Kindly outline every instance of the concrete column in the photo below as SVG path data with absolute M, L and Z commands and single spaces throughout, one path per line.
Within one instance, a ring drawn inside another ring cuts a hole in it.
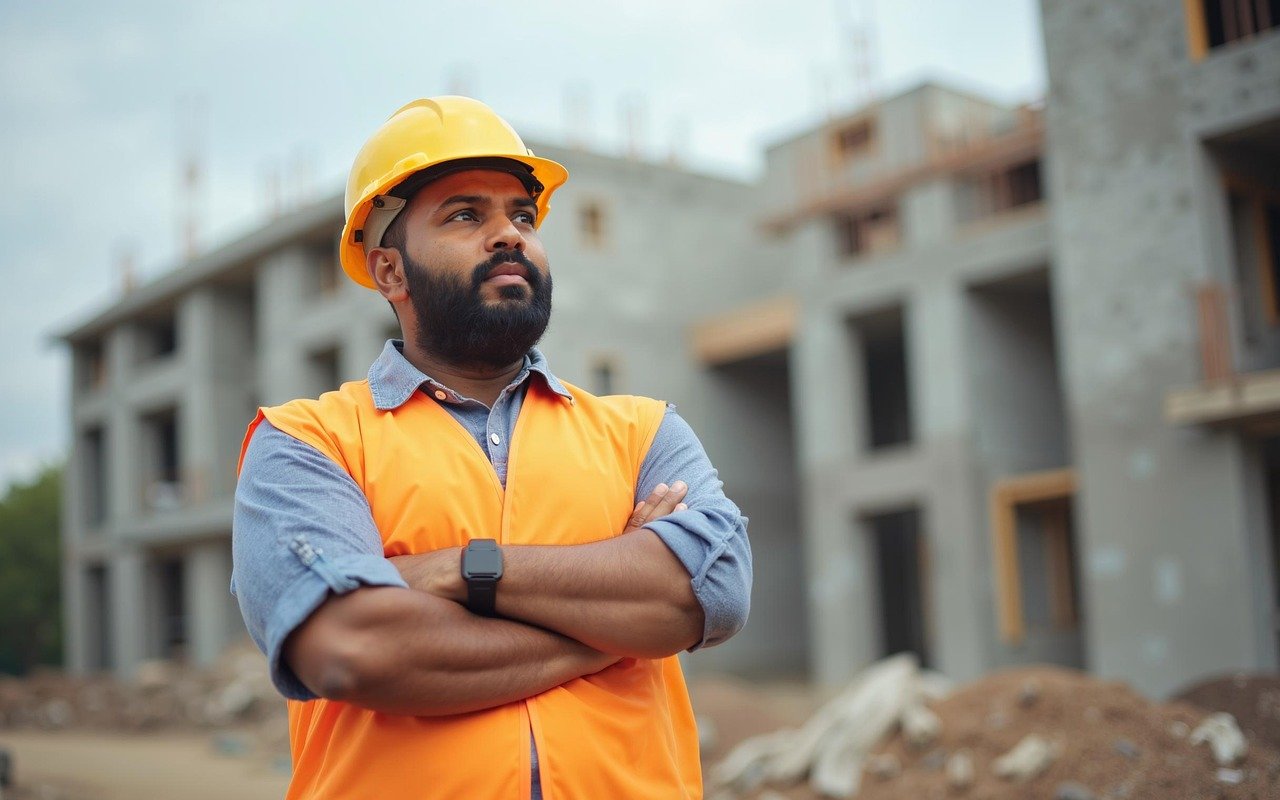
M 928 456 L 934 475 L 929 496 L 923 499 L 923 531 L 929 546 L 930 615 L 933 621 L 931 647 L 939 669 L 962 680 L 976 676 L 986 669 L 985 647 L 994 612 L 992 596 L 981 576 L 990 574 L 984 510 L 973 502 L 982 491 L 975 486 L 969 434 L 971 407 L 967 384 L 963 288 L 946 281 L 932 280 L 913 294 L 905 314 L 913 422 L 917 444 Z
M 141 425 L 138 416 L 125 397 L 125 389 L 130 383 L 138 360 L 139 338 L 137 330 L 132 325 L 122 325 L 111 332 L 107 340 L 109 370 L 113 378 L 110 391 L 111 402 L 105 437 L 107 452 L 105 460 L 109 470 L 106 489 L 108 513 L 112 522 L 134 518 L 140 512 L 143 502 Z
M 305 303 L 308 271 L 310 267 L 307 251 L 299 246 L 275 252 L 263 261 L 256 274 L 257 381 L 260 404 L 275 405 L 307 394 L 309 387 L 306 361 L 292 329 Z
M 120 548 L 111 558 L 108 564 L 108 577 L 110 612 L 109 617 L 111 628 L 110 632 L 115 673 L 119 678 L 128 679 L 132 677 L 140 662 L 146 658 L 146 644 L 145 561 L 143 553 L 135 548 Z
M 231 617 L 235 612 L 234 600 L 229 593 L 231 570 L 231 555 L 229 542 L 219 540 L 197 544 L 188 550 L 185 560 L 185 595 L 184 602 L 187 613 L 188 637 L 188 656 L 195 665 L 207 665 L 213 662 L 228 643 L 228 632 L 231 628 Z
M 89 605 L 88 604 L 87 575 L 82 561 L 73 554 L 65 550 L 61 567 L 64 662 L 67 671 L 75 676 L 88 673 L 90 645 L 87 623 Z
M 863 376 L 862 354 L 838 309 L 827 308 L 803 318 L 794 347 L 793 386 L 806 388 L 793 393 L 797 418 L 797 450 L 800 467 L 803 505 L 800 516 L 805 530 L 808 603 L 811 621 L 810 660 L 816 680 L 828 686 L 842 682 L 876 655 L 874 624 L 868 600 L 872 598 L 865 538 L 851 533 L 851 511 L 839 500 L 841 479 L 860 451 L 865 393 L 860 389 Z

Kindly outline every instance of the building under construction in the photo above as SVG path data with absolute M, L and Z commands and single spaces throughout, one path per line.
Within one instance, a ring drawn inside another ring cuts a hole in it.
M 1082 667 L 1160 695 L 1204 673 L 1280 665 L 1280 85 L 1280 37 L 1264 3 L 1042 3 L 1050 89 L 1044 106 L 1018 107 L 932 83 L 863 106 L 770 147 L 762 180 L 748 185 L 632 160 L 540 147 L 572 171 L 542 232 L 556 272 L 556 311 L 544 347 L 557 373 L 594 391 L 643 393 L 677 402 L 749 517 L 757 574 L 750 626 L 733 641 L 691 659 L 690 667 L 841 681 L 882 655 L 907 649 L 961 680 L 1009 663 L 1044 661 Z M 336 197 L 274 218 L 246 237 L 189 260 L 64 334 L 74 360 L 73 433 L 64 529 L 68 652 L 73 669 L 131 671 L 143 658 L 180 656 L 205 662 L 242 627 L 227 588 L 235 456 L 254 407 L 319 393 L 362 374 L 396 325 L 381 298 L 342 280 L 334 255 L 342 211 Z

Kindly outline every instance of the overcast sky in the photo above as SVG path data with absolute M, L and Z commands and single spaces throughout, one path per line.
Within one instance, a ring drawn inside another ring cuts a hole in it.
M 330 194 L 340 190 L 351 158 L 367 135 L 404 101 L 461 89 L 489 103 L 528 139 L 563 143 L 570 127 L 593 148 L 618 153 L 623 145 L 623 107 L 638 105 L 641 151 L 656 159 L 675 151 L 689 168 L 750 179 L 759 173 L 764 145 L 819 121 L 829 102 L 844 110 L 857 90 L 844 20 L 871 19 L 876 83 L 882 95 L 931 77 L 1015 103 L 1041 98 L 1045 82 L 1037 0 L 816 0 L 649 0 L 625 3 L 608 0 L 332 3 L 319 0 L 184 2 L 52 2 L 0 2 L 0 260 L 5 289 L 0 295 L 0 487 L 63 455 L 68 441 L 69 358 L 50 336 L 112 301 L 120 289 L 119 253 L 132 251 L 143 280 L 173 268 L 178 247 L 178 174 L 183 140 L 196 144 L 204 168 L 202 240 L 211 246 L 251 226 L 266 207 L 268 174 L 281 174 L 287 195 Z M 583 96 L 585 113 L 567 113 L 570 95 Z

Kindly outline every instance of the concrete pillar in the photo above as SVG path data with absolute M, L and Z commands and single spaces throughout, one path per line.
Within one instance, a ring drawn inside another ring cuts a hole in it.
M 975 487 L 969 436 L 971 407 L 967 383 L 963 288 L 948 281 L 932 280 L 913 293 L 905 315 L 913 421 L 917 446 L 926 451 L 934 472 L 929 496 L 924 499 L 922 526 L 930 551 L 929 568 L 933 655 L 939 669 L 962 680 L 979 675 L 986 667 L 985 647 L 994 612 L 992 596 L 982 576 L 990 574 L 984 510 L 973 503 L 981 490 Z
M 187 372 L 179 424 L 182 473 L 189 501 L 198 504 L 229 497 L 233 493 L 241 433 L 252 419 L 251 395 L 255 358 L 254 343 L 250 340 L 252 325 L 251 306 L 246 296 L 215 287 L 203 287 L 185 297 L 179 310 L 178 319 Z
M 838 501 L 841 478 L 859 454 L 865 393 L 860 389 L 863 376 L 862 351 L 838 310 L 829 309 L 804 317 L 795 341 L 792 381 L 796 387 L 811 387 L 793 394 L 797 416 L 797 448 L 803 487 L 801 517 L 805 529 L 808 600 L 811 622 L 811 661 L 815 679 L 825 685 L 839 684 L 876 655 L 876 642 L 870 601 L 872 594 L 865 539 L 851 532 L 851 511 Z
M 231 555 L 229 542 L 221 540 L 199 543 L 188 550 L 185 560 L 184 603 L 187 615 L 188 657 L 195 665 L 207 665 L 213 662 L 228 643 L 228 631 L 232 628 L 229 618 L 236 612 L 234 601 L 229 592 L 231 569 Z
M 67 671 L 74 675 L 85 675 L 89 670 L 89 655 L 91 648 L 87 623 L 89 606 L 86 571 L 81 559 L 65 550 L 61 570 L 64 659 L 64 664 Z
M 125 398 L 125 388 L 129 385 L 138 362 L 140 341 L 137 329 L 130 325 L 122 325 L 111 332 L 107 340 L 109 369 L 112 376 L 110 409 L 105 437 L 107 452 L 106 460 L 109 470 L 106 488 L 108 513 L 113 521 L 131 519 L 137 515 L 143 504 L 141 427 L 138 415 Z
M 303 350 L 297 343 L 293 328 L 306 303 L 307 280 L 310 265 L 307 251 L 300 246 L 275 252 L 263 261 L 256 274 L 257 383 L 260 405 L 275 405 L 306 395 L 310 385 Z
M 146 638 L 145 561 L 143 553 L 139 549 L 122 547 L 112 555 L 108 564 L 108 578 L 112 652 L 115 672 L 118 677 L 128 679 L 132 677 L 140 662 L 146 658 Z

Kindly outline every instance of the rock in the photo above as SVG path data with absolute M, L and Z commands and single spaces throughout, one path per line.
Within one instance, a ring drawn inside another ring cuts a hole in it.
M 1016 746 L 996 760 L 993 765 L 995 773 L 1000 777 L 1008 780 L 1025 781 L 1035 778 L 1047 768 L 1056 757 L 1056 747 L 1045 738 L 1032 734 L 1023 738 Z
M 41 715 L 46 726 L 53 728 L 64 728 L 71 720 L 73 715 L 70 703 L 63 698 L 55 698 L 46 703 L 41 710 Z
M 1112 744 L 1112 749 L 1118 754 L 1131 760 L 1136 760 L 1140 758 L 1141 752 L 1140 748 L 1130 740 L 1124 738 L 1115 740 Z
M 1178 739 L 1184 739 L 1190 734 L 1191 728 L 1186 723 L 1179 721 L 1174 721 L 1169 726 L 1168 731 L 1171 736 Z
M 1041 693 L 1040 683 L 1032 678 L 1023 683 L 1019 690 L 1017 697 L 1017 702 L 1018 706 L 1025 709 L 1034 705 L 1040 697 Z
M 700 751 L 705 754 L 715 749 L 719 741 L 718 730 L 714 722 L 710 717 L 702 716 L 698 716 L 696 719 Z
M 1194 746 L 1203 743 L 1209 744 L 1218 765 L 1224 767 L 1232 766 L 1242 759 L 1247 752 L 1247 743 L 1233 716 L 1227 713 L 1215 713 L 1206 718 L 1190 735 L 1190 743 Z
M 925 755 L 921 760 L 920 765 L 925 769 L 933 771 L 938 771 L 944 769 L 947 759 L 947 755 L 946 751 L 939 749 L 934 749 Z
M 1053 796 L 1054 800 L 1095 800 L 1095 795 L 1088 788 L 1077 782 L 1064 782 L 1057 785 Z
M 1223 768 L 1219 768 L 1216 773 L 1216 779 L 1220 782 L 1232 785 L 1237 785 L 1243 782 L 1245 774 L 1242 770 Z
M 918 748 L 926 747 L 936 739 L 941 730 L 941 723 L 936 714 L 920 703 L 912 703 L 903 708 L 900 719 L 900 723 L 904 734 L 911 745 Z
M 975 782 L 976 772 L 973 759 L 968 750 L 961 750 L 952 755 L 947 761 L 945 769 L 948 785 L 953 789 L 961 791 L 967 790 Z
M 168 662 L 160 660 L 151 660 L 140 663 L 134 674 L 134 682 L 136 686 L 144 691 L 154 691 L 167 687 L 171 682 L 171 667 Z
M 883 753 L 869 756 L 866 762 L 866 770 L 874 776 L 882 780 L 888 780 L 900 774 L 902 770 L 902 766 L 898 758 L 890 753 Z

